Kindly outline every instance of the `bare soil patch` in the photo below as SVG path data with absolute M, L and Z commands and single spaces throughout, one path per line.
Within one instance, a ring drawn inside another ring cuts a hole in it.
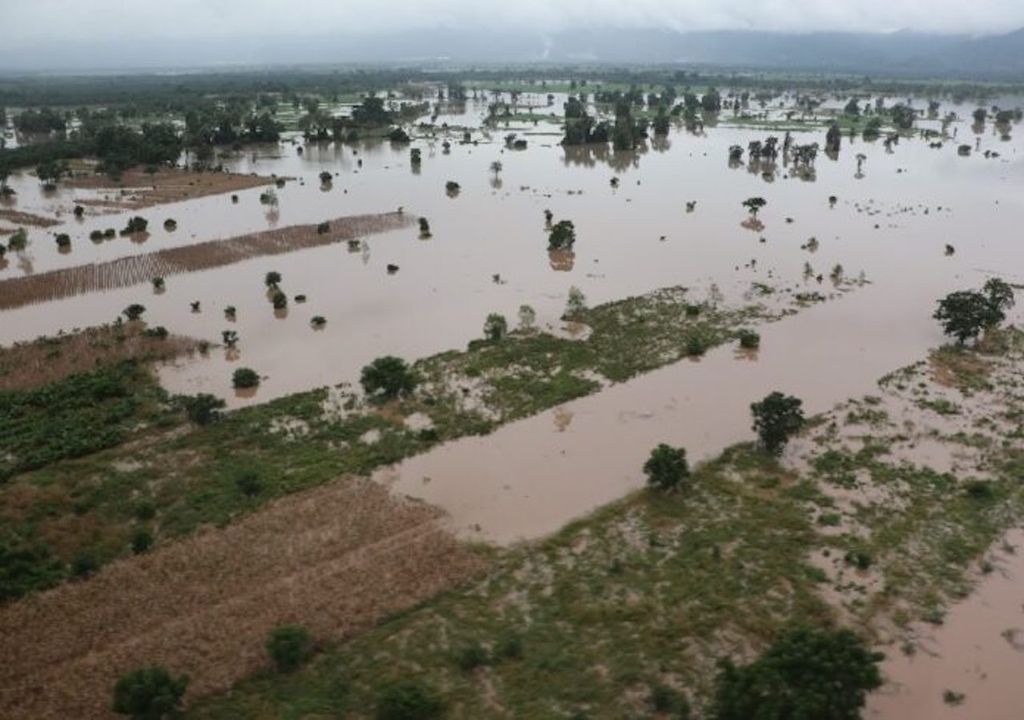
M 6 647 L 20 649 L 0 665 L 0 716 L 33 718 L 108 717 L 112 686 L 120 675 L 142 665 L 159 664 L 191 676 L 189 699 L 228 689 L 235 681 L 268 665 L 263 644 L 268 630 L 279 624 L 292 623 L 306 625 L 318 641 L 339 640 L 369 627 L 388 616 L 474 577 L 486 562 L 440 528 L 441 511 L 429 505 L 390 497 L 387 490 L 367 480 L 342 480 L 316 490 L 277 501 L 268 508 L 222 530 L 210 530 L 152 552 L 114 563 L 88 580 L 66 585 L 0 609 L 0 632 Z
M 136 321 L 119 325 L 106 325 L 88 328 L 77 332 L 46 337 L 0 349 L 0 391 L 33 388 L 76 373 L 93 371 L 99 367 L 130 359 L 145 360 L 167 360 L 195 349 L 196 341 L 175 335 L 164 338 L 151 337 L 144 334 L 145 325 Z
M 77 266 L 12 279 L 0 282 L 0 310 L 92 292 L 126 287 L 150 281 L 154 277 L 164 277 L 225 266 L 258 256 L 275 255 L 334 243 L 374 233 L 384 232 L 411 224 L 415 217 L 398 212 L 384 214 L 348 216 L 329 221 L 330 231 L 320 234 L 317 224 L 298 225 L 121 258 L 108 262 Z
M 21 211 L 9 209 L 0 209 L 0 219 L 20 226 L 25 225 L 37 227 L 50 227 L 60 224 L 60 221 Z M 6 229 L 1 232 L 7 232 Z
M 105 175 L 83 175 L 67 180 L 66 184 L 74 188 L 117 191 L 100 198 L 75 200 L 78 204 L 122 209 L 141 209 L 161 204 L 238 191 L 270 184 L 276 180 L 272 177 L 218 172 L 193 172 L 174 169 L 162 169 L 153 174 L 136 169 L 127 171 L 117 181 Z

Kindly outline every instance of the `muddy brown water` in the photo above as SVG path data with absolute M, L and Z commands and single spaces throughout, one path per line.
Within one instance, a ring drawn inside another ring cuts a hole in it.
M 920 625 L 916 628 L 918 649 L 911 656 L 889 647 L 882 668 L 888 682 L 882 690 L 871 696 L 864 718 L 886 720 L 941 720 L 947 718 L 970 718 L 974 720 L 1018 720 L 1024 716 L 1024 691 L 1021 686 L 1024 675 L 1024 530 L 1015 529 L 990 552 L 995 570 L 982 578 L 970 597 L 950 608 L 941 626 Z M 947 702 L 943 697 L 946 691 L 964 695 L 960 704 Z
M 902 140 L 890 155 L 881 144 L 845 140 L 837 162 L 819 154 L 814 183 L 781 175 L 770 183 L 743 167 L 728 168 L 728 146 L 766 138 L 768 131 L 718 127 L 699 138 L 678 130 L 635 155 L 560 147 L 546 124 L 500 127 L 476 146 L 417 139 L 424 161 L 418 173 L 409 168 L 408 148 L 381 144 L 308 146 L 301 156 L 292 145 L 251 149 L 226 161 L 236 171 L 297 177 L 278 192 L 277 208 L 259 204 L 260 188 L 239 192 L 237 205 L 225 194 L 144 210 L 152 233 L 141 245 L 122 238 L 95 244 L 88 240 L 90 230 L 123 227 L 131 213 L 71 217 L 72 200 L 88 193 L 66 189 L 44 196 L 30 175 L 11 179 L 19 198 L 8 208 L 60 217 L 62 226 L 29 229 L 31 244 L 25 254 L 9 254 L 1 279 L 353 214 L 404 210 L 429 219 L 434 237 L 421 241 L 414 227 L 374 236 L 352 253 L 344 243 L 169 278 L 161 295 L 145 287 L 121 289 L 0 312 L 0 344 L 107 321 L 133 301 L 146 305 L 148 321 L 182 335 L 217 341 L 225 328 L 240 333 L 237 353 L 214 349 L 205 357 L 161 369 L 162 382 L 173 392 L 214 392 L 236 407 L 317 386 L 355 380 L 362 365 L 381 354 L 421 357 L 479 338 L 486 313 L 498 311 L 513 319 L 520 304 L 532 304 L 541 324 L 557 319 L 574 284 L 593 304 L 680 283 L 704 293 L 713 282 L 735 303 L 752 281 L 800 283 L 805 261 L 825 277 L 837 262 L 851 275 L 864 271 L 874 284 L 761 330 L 763 348 L 752 358 L 721 347 L 698 362 L 685 361 L 478 438 L 466 438 L 377 473 L 395 491 L 426 499 L 449 511 L 449 524 L 464 536 L 504 543 L 542 535 L 640 485 L 642 459 L 658 441 L 685 446 L 696 461 L 749 436 L 749 403 L 775 388 L 801 396 L 811 413 L 872 389 L 879 375 L 919 359 L 942 339 L 931 316 L 935 299 L 947 291 L 977 285 L 994 272 L 1015 283 L 1024 281 L 1018 229 L 1024 220 L 1024 157 L 1018 127 L 1008 143 L 987 128 L 979 136 L 961 121 L 957 140 L 933 151 L 924 140 Z M 872 699 L 874 716 L 893 720 L 949 711 L 932 685 L 955 665 L 931 672 L 918 655 L 912 667 L 886 666 L 893 677 L 905 677 L 902 700 Z M 962 716 L 1002 719 L 1006 708 L 1024 708 L 1024 683 L 982 705 L 987 690 L 952 680 L 950 689 L 968 693 Z M 548 257 L 542 212 L 575 221 L 579 238 L 572 259 Z M 307 294 L 308 301 L 275 316 L 262 283 L 267 270 L 281 271 L 286 294 Z M 266 377 L 254 396 L 237 397 L 230 391 L 230 371 L 243 363 Z M 742 200 L 756 194 L 768 199 L 759 233 L 744 228 Z M 1002 157 L 957 157 L 955 144 L 975 139 Z M 528 150 L 504 151 L 502 137 L 513 130 L 526 135 Z M 445 116 L 449 123 L 477 122 L 485 105 L 470 102 L 467 115 Z M 52 238 L 55 231 L 72 233 L 72 252 L 60 255 Z M 338 174 L 324 190 L 317 175 L 325 168 Z M 487 166 L 497 158 L 505 165 L 497 183 Z M 446 180 L 462 184 L 458 198 L 445 195 Z M 313 314 L 328 318 L 320 333 L 308 325 Z M 865 153 L 863 178 L 856 178 L 856 153 Z M 812 235 L 820 244 L 815 253 L 800 249 Z M 227 304 L 238 308 L 235 323 L 223 317 Z M 174 233 L 162 229 L 166 216 L 178 221 Z M 973 708 L 994 707 L 992 716 L 967 711 Z M 973 610 L 971 622 L 984 622 L 985 611 Z M 821 130 L 796 142 L 824 139 Z

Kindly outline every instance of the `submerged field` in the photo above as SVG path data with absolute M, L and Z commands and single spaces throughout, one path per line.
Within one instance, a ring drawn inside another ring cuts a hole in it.
M 1012 667 L 1024 657 L 985 650 L 970 677 L 945 674 L 951 687 L 926 688 L 914 657 L 942 657 L 944 617 L 971 628 L 971 590 L 1013 562 L 1001 541 L 1023 518 L 1020 310 L 975 348 L 948 346 L 931 315 L 939 296 L 999 277 L 1019 289 L 1024 167 L 1017 127 L 969 124 L 973 104 L 884 97 L 919 109 L 913 130 L 869 140 L 843 111 L 844 97 L 819 93 L 813 111 L 792 91 L 687 126 L 680 117 L 632 151 L 561 144 L 566 87 L 510 86 L 402 118 L 412 141 L 311 142 L 290 131 L 282 142 L 221 148 L 222 172 L 130 171 L 117 181 L 85 175 L 45 192 L 29 171 L 15 172 L 0 205 L 0 232 L 25 227 L 27 244 L 0 257 L 0 633 L 23 651 L 0 672 L 0 716 L 103 717 L 117 676 L 149 663 L 192 675 L 187 701 L 195 717 L 372 717 L 385 689 L 406 678 L 441 700 L 448 717 L 644 717 L 670 712 L 705 718 L 719 658 L 751 659 L 793 622 L 849 625 L 888 654 L 883 669 L 907 683 L 871 697 L 868 716 L 904 720 L 960 712 L 1010 720 L 1003 706 L 1024 698 L 988 658 Z M 751 444 L 749 405 L 774 389 L 800 396 L 813 421 L 777 460 Z M 831 120 L 841 120 L 842 148 L 799 168 L 788 154 L 774 162 L 730 159 L 731 148 L 790 132 L 796 145 L 818 142 Z M 386 354 L 406 358 L 419 383 L 413 393 L 381 403 L 359 389 L 360 368 Z M 284 623 L 309 627 L 318 652 L 291 675 L 270 672 L 263 644 L 268 630 Z M 687 448 L 694 475 L 677 494 L 643 490 L 642 463 L 660 441 Z M 548 231 L 562 219 L 576 225 L 571 249 L 548 249 Z M 195 415 L 197 393 L 210 393 L 228 406 L 213 422 Z M 1015 646 L 1013 619 L 978 643 Z M 509 332 L 484 339 L 489 313 L 502 314 Z M 232 373 L 252 367 L 259 386 L 234 389 Z M 276 107 L 288 128 L 300 123 L 298 105 Z M 347 114 L 358 98 L 345 96 L 323 106 Z M 142 319 L 111 322 L 135 304 Z M 740 204 L 753 196 L 767 201 L 757 213 Z

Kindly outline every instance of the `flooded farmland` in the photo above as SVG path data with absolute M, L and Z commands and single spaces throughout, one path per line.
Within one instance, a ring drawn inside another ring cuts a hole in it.
M 371 476 L 370 496 L 388 510 L 388 533 L 362 528 L 337 562 L 314 527 L 300 537 L 305 554 L 261 572 L 274 589 L 311 574 L 305 555 L 322 565 L 357 564 L 362 575 L 368 551 L 386 555 L 421 606 L 395 634 L 367 626 L 408 607 L 393 597 L 372 612 L 339 610 L 325 620 L 293 592 L 233 639 L 252 674 L 264 660 L 255 643 L 277 623 L 302 618 L 328 647 L 377 632 L 383 659 L 397 638 L 420 637 L 419 650 L 442 648 L 484 616 L 522 613 L 525 635 L 548 613 L 558 571 L 614 575 L 705 552 L 726 565 L 772 526 L 742 513 L 762 499 L 796 537 L 783 559 L 739 559 L 735 567 L 800 569 L 757 600 L 773 623 L 781 606 L 803 620 L 852 614 L 888 654 L 881 667 L 888 684 L 870 696 L 866 717 L 888 720 L 957 716 L 1012 720 L 1024 693 L 1012 680 L 1024 669 L 1018 529 L 986 552 L 993 565 L 950 606 L 942 624 L 924 625 L 902 605 L 879 621 L 831 598 L 807 537 L 829 538 L 851 518 L 893 535 L 862 477 L 875 473 L 922 507 L 965 483 L 971 500 L 1010 503 L 999 482 L 1018 471 L 1014 365 L 1022 305 L 1007 311 L 1007 335 L 991 340 L 1005 375 L 956 356 L 945 369 L 963 398 L 916 397 L 911 409 L 964 421 L 926 435 L 907 457 L 873 465 L 884 420 L 848 440 L 861 452 L 806 458 L 791 449 L 777 461 L 752 458 L 751 403 L 775 390 L 798 397 L 813 424 L 853 398 L 873 398 L 883 379 L 930 361 L 947 340 L 932 316 L 938 297 L 998 278 L 1018 289 L 1024 282 L 1019 230 L 1024 220 L 1024 140 L 969 121 L 972 104 L 909 102 L 921 112 L 916 134 L 872 141 L 844 133 L 839 155 L 822 153 L 803 171 L 790 162 L 730 161 L 731 149 L 791 132 L 794 143 L 823 142 L 825 125 L 793 119 L 796 98 L 777 95 L 757 122 L 723 113 L 696 133 L 679 122 L 633 151 L 561 144 L 562 92 L 518 95 L 516 108 L 539 119 L 487 122 L 487 100 L 450 104 L 409 124 L 411 143 L 370 140 L 316 143 L 290 131 L 281 141 L 221 149 L 224 191 L 161 184 L 135 171 L 123 191 L 103 183 L 62 183 L 47 192 L 27 169 L 10 176 L 14 194 L 0 199 L 0 233 L 26 227 L 29 245 L 0 257 L 0 347 L 108 323 L 137 303 L 147 328 L 165 328 L 181 349 L 153 359 L 158 384 L 131 429 L 141 439 L 110 443 L 54 469 L 32 456 L 10 474 L 5 523 L 31 514 L 41 537 L 68 556 L 82 537 L 101 548 L 112 569 L 86 565 L 81 588 L 108 587 L 122 572 L 159 595 L 146 572 L 178 562 L 190 532 L 226 558 L 242 517 L 281 535 L 265 549 L 254 530 L 252 558 L 292 544 L 288 494 L 314 508 L 317 484 L 343 515 L 351 476 Z M 661 359 L 631 364 L 599 356 L 606 338 L 658 340 L 643 312 L 670 305 L 688 317 L 729 317 L 697 349 L 625 348 Z M 701 654 L 692 671 L 659 669 L 662 685 L 707 697 L 716 654 L 748 658 L 770 631 L 723 623 L 671 661 Z M 645 459 L 659 442 L 683 448 L 696 477 L 709 481 L 691 510 L 667 509 L 643 494 Z M 367 363 L 391 354 L 433 373 L 420 396 L 378 402 L 353 392 Z M 455 717 L 473 717 L 520 681 L 493 659 L 472 666 L 487 691 L 417 655 L 434 682 L 461 693 Z M 525 305 L 539 330 L 515 334 L 526 355 L 475 364 L 490 312 L 515 324 Z M 395 539 L 407 536 L 381 488 L 439 544 L 430 563 L 460 560 L 453 572 L 419 575 Z M 867 605 L 879 563 L 852 530 L 822 555 L 860 572 L 842 588 Z M 621 592 L 614 609 L 644 607 L 662 622 L 664 585 L 687 589 L 683 576 Z M 1008 510 L 987 514 L 972 507 L 956 517 L 971 539 L 1018 526 Z M 207 623 L 243 599 L 264 602 L 247 588 L 248 570 L 225 576 Z M 572 290 L 616 319 L 615 332 L 573 321 Z M 219 424 L 163 394 L 223 399 L 229 421 Z M 833 494 L 809 490 L 831 461 L 856 467 Z M 136 631 L 124 631 L 100 676 L 129 669 Z M 205 668 L 204 649 L 183 651 L 163 628 L 158 655 Z M 106 696 L 82 684 L 82 696 L 46 706 L 55 718 L 67 707 L 105 708 Z M 60 493 L 67 490 L 79 519 L 60 524 L 39 513 Z M 547 249 L 551 221 L 572 220 L 577 238 L 570 250 Z M 965 409 L 972 392 L 1007 397 L 982 423 Z M 544 390 L 520 406 L 493 397 L 525 378 Z M 986 450 L 962 479 L 946 463 L 960 445 Z M 612 688 L 626 673 L 603 658 L 579 670 Z M 701 531 L 730 519 L 716 504 L 737 513 L 736 524 L 694 541 L 680 513 L 692 511 Z M 196 685 L 202 694 L 225 692 L 242 680 L 241 669 Z M 138 526 L 159 532 L 160 546 L 147 557 L 137 548 Z M 348 580 L 331 575 L 306 594 L 322 602 Z M 228 695 L 197 713 L 247 716 Z M 604 544 L 618 532 L 635 555 L 623 560 Z M 177 426 L 162 413 L 183 408 L 195 427 Z M 252 387 L 233 387 L 233 372 L 253 368 Z M 737 347 L 747 324 L 760 335 L 755 347 Z M 17 682 L 30 690 L 44 671 L 31 667 Z M 648 707 L 637 697 L 622 697 L 618 712 Z M 942 546 L 964 567 L 978 555 Z M 149 221 L 144 232 L 119 232 L 139 216 Z M 925 536 L 916 526 L 898 538 L 909 546 Z M 731 590 L 762 595 L 746 576 Z M 763 197 L 764 209 L 747 213 L 743 200 Z M 102 602 L 70 585 L 76 603 Z M 910 465 L 936 487 L 921 492 Z M 507 578 L 530 579 L 528 590 L 506 587 Z M 72 663 L 88 666 L 84 640 Z M 794 521 L 797 502 L 815 516 Z M 576 358 L 573 343 L 599 357 Z M 934 373 L 911 388 L 939 384 Z M 11 694 L 0 708 L 25 706 Z M 33 613 L 32 595 L 17 610 Z

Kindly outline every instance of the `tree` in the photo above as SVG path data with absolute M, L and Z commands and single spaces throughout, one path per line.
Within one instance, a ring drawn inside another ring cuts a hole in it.
M 282 277 L 280 273 L 275 271 L 268 271 L 265 276 L 265 283 L 266 287 L 276 289 L 282 281 Z
M 492 313 L 487 316 L 484 327 L 484 334 L 487 339 L 493 341 L 499 341 L 508 333 L 508 324 L 506 318 L 498 313 Z
M 573 285 L 569 290 L 566 308 L 563 315 L 563 319 L 571 318 L 580 314 L 586 310 L 586 300 L 582 291 Z
M 649 485 L 659 490 L 666 491 L 675 489 L 690 476 L 685 448 L 674 448 L 661 442 L 651 453 L 643 468 Z
M 14 252 L 24 251 L 28 244 L 28 232 L 22 227 L 16 230 L 10 237 L 8 241 L 8 249 Z
M 120 232 L 124 236 L 146 232 L 148 225 L 148 221 L 144 218 L 140 216 L 133 216 L 127 223 L 125 228 Z
M 245 367 L 241 367 L 236 369 L 233 373 L 232 378 L 232 384 L 235 389 L 247 389 L 257 387 L 260 383 L 260 378 L 258 373 L 253 369 Z
M 266 641 L 266 647 L 268 654 L 274 663 L 278 671 L 283 673 L 290 672 L 296 669 L 306 660 L 312 649 L 312 643 L 310 635 L 307 629 L 301 626 L 280 626 L 271 630 Z
M 445 706 L 442 700 L 427 686 L 411 681 L 401 681 L 387 687 L 382 693 L 378 702 L 375 715 L 376 720 L 432 720 L 439 717 L 443 714 Z
M 748 664 L 737 666 L 727 659 L 721 663 L 710 713 L 711 720 L 859 720 L 867 692 L 882 686 L 882 679 L 877 666 L 885 655 L 871 651 L 861 638 L 849 630 L 814 629 L 797 627 L 783 632 L 761 656 Z
M 955 291 L 940 300 L 933 317 L 941 323 L 945 334 L 955 337 L 958 343 L 962 345 L 969 339 L 977 338 L 984 329 L 998 325 L 1005 319 L 1005 310 L 1014 305 L 1013 289 L 1002 280 L 994 278 L 987 281 L 982 291 Z
M 860 115 L 861 110 L 857 98 L 851 98 L 847 103 L 844 108 L 843 113 L 850 116 L 856 117 Z
M 225 407 L 225 401 L 213 395 L 205 393 L 200 393 L 194 396 L 180 395 L 174 398 L 176 404 L 184 410 L 189 420 L 197 425 L 204 426 L 220 418 L 219 410 Z
M 797 433 L 803 426 L 805 421 L 802 409 L 802 401 L 797 398 L 775 391 L 766 396 L 762 401 L 750 404 L 754 421 L 753 428 L 758 434 L 761 447 L 771 455 L 779 455 L 791 436 Z
M 142 304 L 134 303 L 124 309 L 122 314 L 130 321 L 134 321 L 139 320 L 146 309 Z
M 548 239 L 549 241 L 548 250 L 568 250 L 572 248 L 576 240 L 576 235 L 573 222 L 568 220 L 563 220 L 558 222 L 551 228 Z
M 536 321 L 536 311 L 530 306 L 525 304 L 520 306 L 518 311 L 519 327 L 520 331 L 528 332 L 532 330 Z
M 362 368 L 360 382 L 367 395 L 375 398 L 392 399 L 412 392 L 418 382 L 418 378 L 408 366 L 404 360 L 393 356 L 385 356 L 376 359 L 368 365 Z
M 319 178 L 322 185 L 327 185 L 331 184 L 333 179 L 333 175 L 328 171 L 324 170 L 319 174 Z
M 189 682 L 188 676 L 183 674 L 174 679 L 164 667 L 152 666 L 138 669 L 122 676 L 115 685 L 113 697 L 112 710 L 117 713 L 128 716 L 135 720 L 159 720 L 176 716 L 181 707 L 181 702 Z
M 747 208 L 752 217 L 756 218 L 759 211 L 768 203 L 763 197 L 752 197 L 743 201 L 742 205 Z
M 503 164 L 499 161 L 495 160 L 490 165 L 490 170 L 496 177 L 502 172 L 503 168 Z

